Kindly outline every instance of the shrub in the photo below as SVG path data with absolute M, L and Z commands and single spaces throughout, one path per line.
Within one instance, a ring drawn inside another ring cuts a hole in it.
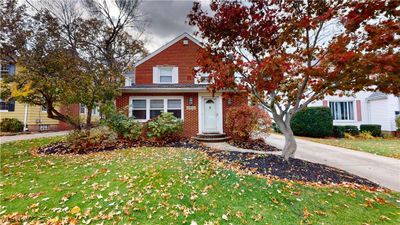
M 3 132 L 22 132 L 24 127 L 24 124 L 20 121 L 18 119 L 12 118 L 3 118 L 0 123 L 0 130 Z
M 367 140 L 375 139 L 375 138 L 371 133 L 370 131 L 363 131 L 359 134 L 359 138 Z
M 252 106 L 244 105 L 243 106 L 230 108 L 227 110 L 225 123 L 228 133 L 232 137 L 234 141 L 245 141 L 249 140 L 252 134 L 258 132 L 269 132 L 272 123 L 271 119 L 267 113 L 263 110 L 256 106 Z
M 351 135 L 355 136 L 359 135 L 359 130 L 357 126 L 350 125 L 346 125 L 344 126 L 333 126 L 333 136 L 336 137 L 340 138 L 344 138 L 344 134 L 347 133 L 351 134 Z
M 397 129 L 397 131 L 400 131 L 400 116 L 397 116 L 395 120 L 396 125 Z
M 93 128 L 88 131 L 79 130 L 75 130 L 71 132 L 67 135 L 66 140 L 73 151 L 73 152 L 78 153 L 90 152 L 94 149 L 100 149 L 104 148 L 108 146 L 113 146 L 116 142 L 118 137 L 117 133 L 112 130 L 106 126 L 98 126 L 100 127 Z
M 372 136 L 376 137 L 380 137 L 381 135 L 381 125 L 373 124 L 364 124 L 360 125 L 360 130 L 361 132 L 366 131 L 370 132 Z
M 183 131 L 183 124 L 182 120 L 179 119 L 174 116 L 173 113 L 170 113 L 166 112 L 168 113 L 163 113 L 154 119 L 147 122 L 145 126 L 146 132 L 148 137 L 153 138 L 155 138 L 159 140 L 163 139 L 165 141 L 172 139 L 178 138 L 180 133 Z
M 352 135 L 350 133 L 346 133 L 345 131 L 344 136 L 345 139 L 355 140 L 356 138 Z
M 291 127 L 295 135 L 311 137 L 324 137 L 332 135 L 333 125 L 333 121 L 330 109 L 326 107 L 310 107 L 304 109 L 300 111 L 292 118 L 291 123 Z
M 130 140 L 137 140 L 141 133 L 142 125 L 138 122 L 133 119 L 135 118 L 130 118 L 122 114 L 117 113 L 112 115 L 102 123 L 108 126 L 120 136 Z

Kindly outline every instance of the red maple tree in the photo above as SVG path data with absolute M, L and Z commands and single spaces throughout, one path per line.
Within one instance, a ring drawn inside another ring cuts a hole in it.
M 327 95 L 342 95 L 364 90 L 400 94 L 400 57 L 399 53 L 400 31 L 399 15 L 400 1 L 396 0 L 317 0 L 313 1 L 291 0 L 281 1 L 275 0 L 255 1 L 212 1 L 210 5 L 211 13 L 204 10 L 199 3 L 195 2 L 189 16 L 189 24 L 198 28 L 198 33 L 204 40 L 204 45 L 199 62 L 202 72 L 209 73 L 210 89 L 215 90 L 226 88 L 238 88 L 248 91 L 273 115 L 274 120 L 284 134 L 286 142 L 283 151 L 285 159 L 293 157 L 297 147 L 290 124 L 291 117 L 310 103 Z

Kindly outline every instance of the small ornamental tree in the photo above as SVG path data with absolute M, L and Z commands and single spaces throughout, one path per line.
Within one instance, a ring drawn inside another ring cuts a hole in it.
M 246 141 L 250 139 L 252 134 L 256 132 L 269 132 L 272 123 L 269 115 L 265 111 L 255 106 L 242 105 L 244 106 L 229 108 L 227 112 L 225 124 L 229 133 L 233 140 L 240 141 Z
M 400 95 L 400 69 L 399 40 L 400 24 L 399 10 L 400 0 L 376 0 L 372 1 L 356 0 L 338 1 L 334 0 L 312 1 L 293 0 L 281 1 L 272 0 L 258 1 L 211 1 L 210 7 L 213 13 L 208 13 L 202 9 L 200 3 L 194 3 L 192 10 L 188 16 L 189 24 L 198 28 L 198 33 L 205 41 L 199 62 L 201 72 L 210 74 L 209 80 L 213 82 L 208 86 L 211 91 L 227 88 L 238 88 L 248 91 L 273 115 L 273 119 L 285 136 L 285 145 L 282 152 L 285 159 L 293 157 L 297 147 L 290 124 L 291 118 L 299 111 L 315 100 L 322 99 L 325 95 L 344 94 L 365 90 L 378 91 Z

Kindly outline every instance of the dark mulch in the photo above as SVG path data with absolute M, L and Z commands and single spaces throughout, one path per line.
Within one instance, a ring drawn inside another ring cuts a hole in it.
M 214 151 L 208 151 L 208 153 L 211 157 L 230 162 L 237 162 L 244 168 L 250 169 L 260 174 L 269 175 L 285 179 L 308 182 L 318 182 L 324 184 L 329 184 L 352 183 L 374 187 L 378 187 L 380 186 L 368 180 L 349 173 L 345 171 L 334 168 L 324 165 L 310 162 L 298 159 L 290 159 L 289 162 L 285 161 L 282 156 L 270 155 L 260 155 L 249 153 L 228 152 Z
M 134 147 L 178 147 L 203 150 L 208 150 L 209 148 L 204 146 L 197 141 L 190 139 L 180 139 L 182 140 L 169 141 L 165 142 L 145 141 L 133 141 L 119 140 L 115 143 L 96 145 L 89 145 L 76 147 L 66 142 L 57 142 L 37 148 L 37 154 L 86 154 L 96 152 L 110 151 L 114 150 L 123 149 Z
M 247 141 L 237 141 L 233 140 L 229 141 L 229 144 L 233 145 L 233 146 L 245 149 L 250 149 L 260 151 L 281 151 L 281 150 L 273 146 L 267 144 L 262 138 L 257 138 L 259 139 L 251 139 Z

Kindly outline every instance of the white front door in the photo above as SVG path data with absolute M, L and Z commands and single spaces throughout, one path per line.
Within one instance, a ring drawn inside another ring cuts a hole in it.
M 218 117 L 216 103 L 216 99 L 214 98 L 204 98 L 204 103 L 203 101 L 204 107 L 204 132 L 218 132 L 218 125 L 217 121 Z

